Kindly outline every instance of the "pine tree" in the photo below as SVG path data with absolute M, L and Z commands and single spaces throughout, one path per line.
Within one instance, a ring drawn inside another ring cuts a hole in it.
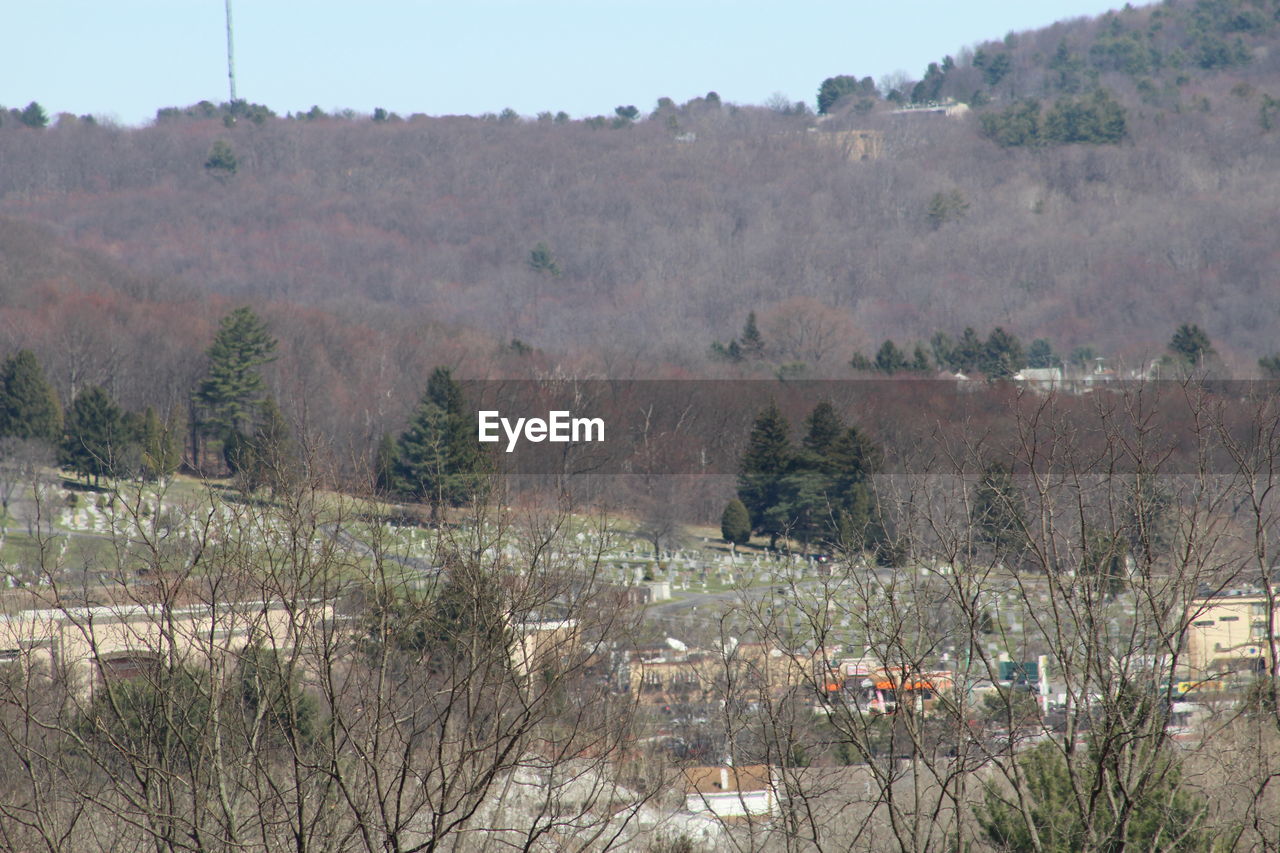
M 560 268 L 546 242 L 540 242 L 531 250 L 528 264 L 530 269 L 536 273 L 553 277 L 558 277 L 562 274 Z
M 951 352 L 951 363 L 955 370 L 972 372 L 979 368 L 983 358 L 984 344 L 972 327 L 965 327 L 960 340 L 956 343 Z
M 1216 354 L 1208 336 L 1198 325 L 1190 324 L 1183 324 L 1175 332 L 1168 346 L 1169 350 L 1187 367 L 1197 367 L 1203 364 L 1204 360 Z
M 976 539 L 992 547 L 998 556 L 1006 556 L 1021 549 L 1026 541 L 1026 521 L 1022 498 L 1014 482 L 1011 467 L 999 462 L 991 462 L 984 470 L 976 487 L 971 512 L 971 522 L 974 526 Z
M 909 364 L 904 354 L 897 347 L 892 340 L 886 339 L 875 357 L 876 366 L 879 371 L 891 375 L 897 371 L 907 369 Z
M 22 124 L 28 127 L 38 129 L 46 127 L 48 123 L 48 116 L 44 109 L 38 102 L 32 101 L 23 109 L 19 115 L 19 119 Z
M 723 512 L 721 520 L 721 528 L 722 538 L 731 544 L 735 553 L 737 546 L 746 544 L 750 541 L 751 529 L 751 523 L 749 514 L 744 504 L 739 499 L 735 498 L 728 502 Z
M 782 479 L 789 469 L 792 459 L 792 449 L 789 438 L 789 424 L 775 403 L 771 403 L 756 419 L 741 461 L 738 485 L 738 495 L 754 522 L 758 531 L 770 536 L 770 547 L 774 546 L 785 525 L 777 514 L 781 493 Z
M 202 410 L 200 419 L 204 434 L 225 440 L 235 433 L 246 436 L 252 433 L 256 414 L 266 388 L 259 369 L 275 359 L 278 342 L 270 335 L 264 322 L 248 307 L 240 307 L 222 319 L 220 327 L 208 352 L 209 365 L 207 375 L 195 393 L 195 400 Z
M 929 357 L 922 345 L 917 344 L 914 349 L 913 357 L 909 369 L 914 372 L 919 373 L 928 373 L 931 369 Z
M 743 357 L 752 360 L 760 360 L 764 358 L 765 352 L 765 343 L 757 325 L 756 313 L 752 310 L 749 314 L 738 342 Z
M 1083 849 L 1106 850 L 1129 849 L 1137 850 L 1206 851 L 1216 849 L 1215 835 L 1207 823 L 1207 805 L 1183 785 L 1176 757 L 1165 747 L 1151 757 L 1149 773 L 1136 783 L 1121 784 L 1122 775 L 1091 745 L 1066 753 L 1057 743 L 1043 742 L 1021 752 L 1017 759 L 1024 799 L 1016 802 L 993 781 L 984 782 L 984 800 L 974 808 L 974 815 L 992 849 L 1018 851 L 1038 849 L 1050 853 L 1069 853 Z M 1090 814 L 1081 813 L 1077 790 L 1101 792 L 1088 800 Z M 1072 766 L 1067 760 L 1083 752 L 1089 760 L 1075 758 Z M 1017 804 L 1025 801 L 1027 812 Z
M 430 503 L 433 518 L 438 520 L 443 507 L 460 505 L 474 498 L 481 488 L 485 471 L 485 458 L 477 441 L 473 422 L 464 410 L 462 390 L 447 368 L 435 368 L 428 384 L 427 389 L 409 426 L 399 439 L 395 475 L 399 488 L 415 498 Z
M 872 476 L 880 470 L 883 454 L 879 447 L 864 433 L 855 427 L 848 427 L 830 451 L 830 463 L 833 473 L 830 488 L 834 504 L 839 510 L 833 531 L 833 539 L 842 547 L 855 550 L 879 546 L 883 539 L 883 531 L 876 525 L 877 517 L 876 500 L 872 485 Z
M 224 140 L 216 140 L 212 145 L 204 167 L 209 174 L 219 180 L 227 180 L 236 173 L 238 166 L 237 158 L 230 144 Z
M 1041 338 L 1033 340 L 1027 352 L 1027 366 L 1031 368 L 1050 368 L 1058 366 L 1060 359 L 1053 351 L 1052 346 L 1048 340 Z
M 96 487 L 102 476 L 116 476 L 129 443 L 124 416 L 121 410 L 99 386 L 89 386 L 78 395 L 72 405 L 66 424 L 66 436 L 62 444 L 61 463 L 76 474 L 93 480 Z
M 56 396 L 34 354 L 28 350 L 22 350 L 7 359 L 0 368 L 0 436 L 10 436 L 22 439 L 36 439 L 54 444 L 61 439 L 63 427 L 63 415 Z
M 847 428 L 829 401 L 824 400 L 818 403 L 804 422 L 805 434 L 803 441 L 804 448 L 824 457 L 829 456 Z
M 1022 347 L 1017 337 L 1006 332 L 998 326 L 991 332 L 987 341 L 983 347 L 979 367 L 989 378 L 1003 379 L 1010 377 L 1022 367 L 1024 359 Z

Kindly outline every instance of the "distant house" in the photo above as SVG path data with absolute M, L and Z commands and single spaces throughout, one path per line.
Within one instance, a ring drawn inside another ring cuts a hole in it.
M 949 99 L 941 102 L 931 102 L 919 104 L 910 104 L 891 112 L 892 115 L 942 115 L 949 118 L 962 118 L 970 112 L 971 108 L 966 104 Z
M 682 772 L 685 791 L 685 810 L 693 814 L 708 814 L 720 818 L 737 818 L 774 815 L 778 809 L 776 786 L 771 767 L 767 765 L 748 765 L 740 767 L 728 766 L 704 766 L 688 768 Z
M 1047 393 L 1061 389 L 1063 381 L 1063 372 L 1061 367 L 1039 368 L 1028 368 L 1020 369 L 1013 377 L 1013 380 L 1032 390 L 1042 393 Z

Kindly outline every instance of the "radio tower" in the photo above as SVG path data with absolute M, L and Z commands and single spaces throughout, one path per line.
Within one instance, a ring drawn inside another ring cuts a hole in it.
M 233 104 L 237 101 L 235 78 L 232 21 L 231 0 L 225 0 L 226 31 L 227 39 L 227 59 L 230 96 L 230 100 Z

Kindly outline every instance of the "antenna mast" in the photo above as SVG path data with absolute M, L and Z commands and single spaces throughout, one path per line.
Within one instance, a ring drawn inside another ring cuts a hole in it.
M 226 33 L 227 37 L 227 57 L 228 73 L 230 92 L 230 99 L 233 104 L 237 100 L 235 79 L 232 22 L 231 0 L 225 0 Z

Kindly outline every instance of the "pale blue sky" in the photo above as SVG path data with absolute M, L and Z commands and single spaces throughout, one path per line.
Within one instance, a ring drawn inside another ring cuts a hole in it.
M 881 75 L 901 70 L 918 77 L 928 62 L 983 40 L 1121 6 L 1112 0 L 900 0 L 896 3 L 734 0 L 358 0 L 233 0 L 238 95 L 280 111 L 348 107 L 366 113 L 378 105 L 403 114 L 493 113 L 509 106 L 528 116 L 542 110 L 564 110 L 575 116 L 610 113 L 617 104 L 635 104 L 647 112 L 662 95 L 680 102 L 715 89 L 726 102 L 761 103 L 777 92 L 812 105 L 821 79 L 836 74 Z M 157 107 L 227 99 L 224 0 L 9 0 L 0 14 L 7 36 L 0 58 L 0 104 L 14 108 L 36 99 L 50 112 L 96 113 L 133 125 L 151 120 Z

